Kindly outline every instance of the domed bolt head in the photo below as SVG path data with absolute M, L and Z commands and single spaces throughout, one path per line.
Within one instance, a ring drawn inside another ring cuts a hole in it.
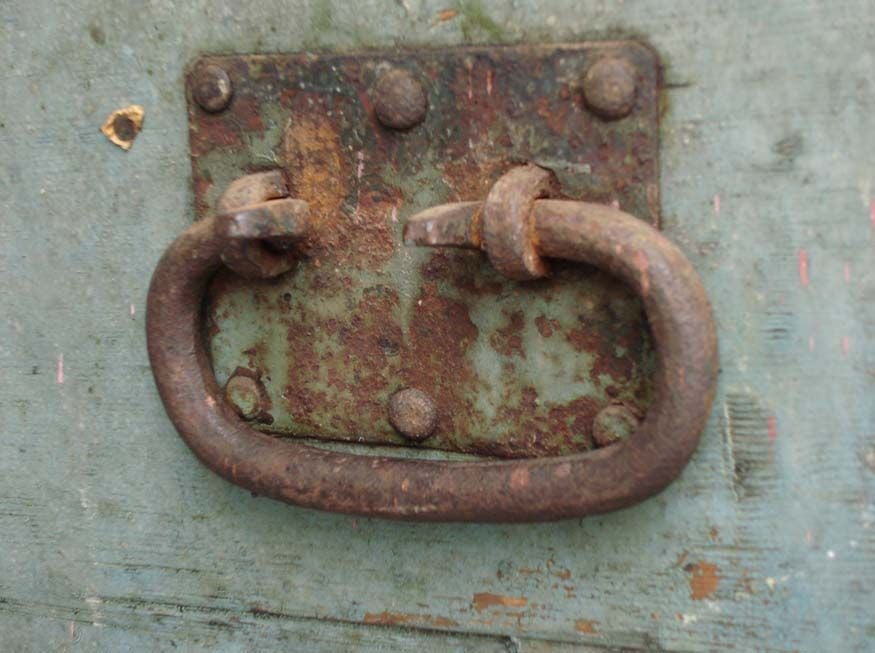
M 607 57 L 596 62 L 586 71 L 583 81 L 583 92 L 586 105 L 595 113 L 601 117 L 610 120 L 620 119 L 629 115 L 634 107 L 637 89 L 636 70 L 632 63 L 622 57 Z
M 381 74 L 372 88 L 371 97 L 377 118 L 382 125 L 389 128 L 399 130 L 406 130 L 422 122 L 425 118 L 428 106 L 428 100 L 423 86 L 415 76 L 406 70 L 392 68 Z
M 437 410 L 433 400 L 425 393 L 412 387 L 397 392 L 390 397 L 388 410 L 390 423 L 400 433 L 407 438 L 414 441 L 422 441 L 429 437 L 435 430 L 437 423 Z
M 266 396 L 265 389 L 257 379 L 247 375 L 235 374 L 228 381 L 225 387 L 225 396 L 227 400 L 236 410 L 241 417 L 246 420 L 253 420 L 263 413 Z
M 639 426 L 640 418 L 633 410 L 623 405 L 616 404 L 607 406 L 596 415 L 593 421 L 593 439 L 597 447 L 605 447 L 630 437 Z
M 233 92 L 233 88 L 228 74 L 219 66 L 211 64 L 201 66 L 195 71 L 192 81 L 192 90 L 193 98 L 201 108 L 208 112 L 214 113 L 224 110 L 230 102 Z

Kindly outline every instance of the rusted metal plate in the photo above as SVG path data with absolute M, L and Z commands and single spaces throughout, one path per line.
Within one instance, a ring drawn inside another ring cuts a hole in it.
M 438 424 L 433 435 L 416 446 L 487 455 L 525 457 L 570 453 L 592 448 L 592 420 L 604 406 L 620 403 L 642 412 L 651 397 L 652 349 L 640 306 L 631 291 L 605 273 L 581 266 L 553 264 L 551 279 L 517 283 L 501 277 L 479 252 L 414 250 L 403 246 L 400 233 L 407 216 L 437 203 L 483 198 L 501 174 L 524 161 L 554 170 L 568 198 L 619 205 L 623 210 L 658 226 L 658 63 L 652 51 L 631 41 L 541 47 L 481 48 L 346 55 L 286 55 L 207 57 L 192 68 L 213 63 L 226 72 L 234 90 L 229 105 L 212 113 L 189 101 L 190 141 L 197 207 L 201 216 L 212 212 L 225 186 L 240 175 L 279 167 L 285 171 L 291 196 L 308 201 L 316 234 L 307 245 L 308 258 L 292 272 L 272 281 L 249 281 L 223 271 L 209 290 L 207 328 L 216 376 L 223 383 L 239 366 L 256 375 L 264 384 L 270 409 L 260 414 L 257 427 L 282 434 L 361 442 L 407 444 L 388 423 L 388 399 L 398 389 L 412 386 L 426 391 L 438 405 Z M 400 132 L 385 127 L 376 119 L 371 88 L 388 65 L 408 70 L 425 86 L 429 107 L 422 123 Z M 583 78 L 593 63 L 617 55 L 633 63 L 637 91 L 631 114 L 619 120 L 605 120 L 592 113 L 583 99 Z

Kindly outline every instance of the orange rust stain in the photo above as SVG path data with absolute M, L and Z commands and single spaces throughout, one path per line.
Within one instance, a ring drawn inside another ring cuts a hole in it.
M 458 11 L 454 9 L 446 9 L 438 12 L 437 17 L 438 22 L 445 22 L 453 19 L 458 15 Z
M 371 625 L 394 625 L 417 624 L 427 625 L 439 627 L 453 627 L 458 626 L 458 622 L 446 617 L 408 613 L 392 613 L 388 611 L 378 613 L 365 613 L 363 623 Z
M 333 224 L 336 219 L 335 214 L 344 200 L 346 192 L 344 185 L 344 155 L 339 137 L 323 111 L 315 110 L 308 114 L 301 114 L 289 124 L 285 134 L 282 153 L 284 162 L 291 172 L 292 190 L 293 195 L 308 202 L 313 216 L 320 224 L 327 221 Z
M 691 593 L 691 598 L 695 600 L 701 600 L 711 598 L 715 592 L 719 584 L 721 578 L 717 565 L 703 561 L 699 561 L 698 563 L 685 565 L 684 570 L 690 574 L 689 582 Z
M 487 608 L 496 606 L 513 607 L 526 607 L 529 601 L 524 597 L 517 597 L 485 593 L 474 593 L 472 603 L 474 608 L 477 612 L 481 612 Z
M 593 634 L 597 633 L 596 626 L 599 622 L 594 620 L 576 620 L 575 623 L 575 630 L 582 633 L 589 634 Z
M 650 289 L 649 266 L 649 261 L 647 257 L 643 252 L 639 250 L 634 254 L 634 263 L 640 273 L 641 295 L 647 295 Z
M 519 467 L 512 472 L 510 478 L 512 489 L 518 489 L 526 487 L 529 483 L 529 472 L 527 468 L 523 467 Z

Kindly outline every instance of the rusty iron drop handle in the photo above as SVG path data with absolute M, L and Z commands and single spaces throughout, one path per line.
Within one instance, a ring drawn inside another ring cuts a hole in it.
M 627 439 L 603 449 L 570 456 L 502 461 L 452 462 L 348 454 L 329 451 L 259 433 L 247 425 L 227 403 L 211 369 L 202 334 L 202 307 L 206 284 L 222 262 L 222 252 L 233 239 L 257 239 L 263 232 L 238 219 L 236 231 L 228 228 L 228 216 L 211 217 L 193 224 L 168 248 L 153 274 L 147 305 L 147 334 L 149 354 L 158 389 L 171 420 L 194 453 L 217 474 L 255 493 L 310 508 L 404 520 L 507 522 L 546 521 L 605 512 L 634 504 L 662 490 L 679 474 L 695 449 L 714 397 L 718 365 L 716 337 L 709 301 L 696 273 L 679 249 L 649 225 L 614 208 L 580 202 L 539 199 L 550 192 L 542 169 L 529 166 L 514 169 L 496 185 L 485 203 L 471 202 L 432 208 L 409 220 L 404 239 L 415 244 L 485 248 L 493 262 L 511 276 L 530 277 L 546 273 L 546 263 L 538 257 L 567 259 L 597 265 L 622 278 L 642 298 L 658 354 L 654 400 L 637 431 Z M 272 234 L 298 239 L 307 233 L 306 206 L 291 199 Z

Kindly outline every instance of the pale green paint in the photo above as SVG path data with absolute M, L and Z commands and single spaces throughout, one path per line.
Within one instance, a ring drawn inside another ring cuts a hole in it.
M 463 41 L 462 20 L 435 23 L 444 2 L 278 2 L 38 2 L 0 2 L 0 316 L 0 534 L 0 628 L 4 650 L 369 651 L 581 651 L 576 645 L 674 651 L 754 650 L 872 651 L 875 553 L 875 406 L 873 402 L 873 229 L 869 215 L 875 184 L 875 17 L 869 0 L 708 3 L 669 1 L 531 0 L 480 4 L 507 42 L 636 35 L 651 41 L 668 66 L 661 162 L 665 229 L 699 268 L 716 307 L 723 364 L 719 397 L 701 446 L 682 478 L 660 496 L 630 510 L 588 520 L 530 526 L 410 525 L 319 514 L 255 498 L 207 472 L 177 437 L 157 398 L 145 354 L 142 315 L 149 275 L 165 246 L 192 220 L 182 68 L 200 52 L 237 52 L 454 44 Z M 96 129 L 109 112 L 132 101 L 146 106 L 146 127 L 128 154 L 108 144 Z M 692 600 L 686 565 L 702 560 L 718 565 L 721 580 L 709 601 Z M 443 617 L 458 624 L 439 628 L 422 617 L 404 629 L 357 625 L 383 611 Z M 480 591 L 527 599 L 526 607 L 477 612 L 472 603 Z M 810 284 L 800 285 L 799 251 L 808 252 Z M 596 621 L 592 636 L 575 631 L 576 620 Z M 63 353 L 64 384 L 57 383 L 57 362 Z M 471 40 L 491 37 L 471 29 Z

